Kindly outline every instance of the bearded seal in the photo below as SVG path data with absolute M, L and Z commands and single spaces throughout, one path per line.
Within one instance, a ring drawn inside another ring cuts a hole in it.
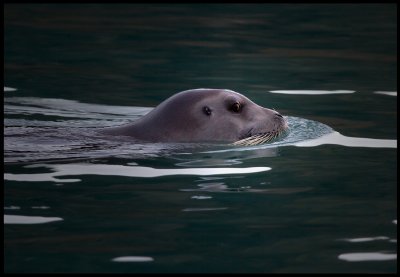
M 243 95 L 235 91 L 224 89 L 207 89 L 203 88 L 183 91 L 176 94 L 167 99 L 141 118 L 126 125 L 103 129 L 102 133 L 109 135 L 115 135 L 130 136 L 137 140 L 147 142 L 178 142 L 231 143 L 238 145 L 254 145 L 270 141 L 283 133 L 288 129 L 287 120 L 280 114 L 273 110 L 259 106 Z

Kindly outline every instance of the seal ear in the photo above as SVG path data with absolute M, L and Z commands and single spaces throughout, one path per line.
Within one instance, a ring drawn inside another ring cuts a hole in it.
M 204 106 L 202 110 L 203 110 L 204 113 L 208 116 L 210 116 L 212 114 L 212 110 L 207 106 Z

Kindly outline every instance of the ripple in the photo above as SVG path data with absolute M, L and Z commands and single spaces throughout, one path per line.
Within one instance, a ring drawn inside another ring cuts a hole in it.
M 104 120 L 109 119 L 126 119 L 130 117 L 136 118 L 137 117 L 142 116 L 152 110 L 154 108 L 132 106 L 128 107 L 124 106 L 116 106 L 106 105 L 87 103 L 83 103 L 75 100 L 71 100 L 55 98 L 25 97 L 8 97 L 4 99 L 5 109 L 6 112 L 20 113 L 29 115 L 30 114 L 55 115 L 65 117 L 72 117 L 88 119 L 93 118 L 100 118 Z
M 262 189 L 252 188 L 251 186 L 229 187 L 223 183 L 214 182 L 216 183 L 208 183 L 198 184 L 197 188 L 181 189 L 179 191 L 188 192 L 202 192 L 235 193 L 256 193 L 277 194 L 290 194 L 308 191 L 312 189 L 308 187 L 292 188 L 280 188 Z
M 185 162 L 181 162 L 176 164 L 178 166 L 184 167 L 193 166 L 201 167 L 202 166 L 226 166 L 242 164 L 242 161 L 240 161 L 237 159 L 218 159 L 216 158 L 211 160 L 207 159 L 195 160 Z

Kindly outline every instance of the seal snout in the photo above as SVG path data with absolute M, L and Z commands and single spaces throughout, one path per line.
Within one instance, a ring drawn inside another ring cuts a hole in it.
M 279 113 L 275 111 L 274 112 L 273 117 L 275 121 L 281 122 L 284 126 L 286 122 L 286 119 Z
M 275 111 L 274 112 L 274 118 L 276 122 L 279 122 L 278 128 L 279 132 L 280 132 L 284 131 L 288 129 L 287 120 L 279 113 Z

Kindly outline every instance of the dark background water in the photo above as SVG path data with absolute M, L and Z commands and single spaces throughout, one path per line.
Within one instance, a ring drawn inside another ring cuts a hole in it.
M 281 147 L 278 155 L 245 156 L 235 152 L 229 156 L 199 155 L 209 164 L 221 164 L 243 167 L 272 167 L 268 172 L 221 176 L 216 180 L 195 176 L 168 176 L 149 178 L 71 174 L 82 182 L 68 183 L 5 180 L 5 215 L 61 217 L 63 221 L 40 224 L 4 224 L 5 272 L 396 272 L 397 260 L 348 262 L 337 257 L 344 253 L 396 253 L 397 239 L 397 173 L 397 149 L 381 148 L 345 147 L 336 144 L 309 148 Z M 347 136 L 397 140 L 397 97 L 376 94 L 375 91 L 397 91 L 397 4 L 194 4 L 142 5 L 114 4 L 6 4 L 4 14 L 4 85 L 18 90 L 4 93 L 6 97 L 26 97 L 66 99 L 93 104 L 152 107 L 175 92 L 198 87 L 228 88 L 243 93 L 258 104 L 276 109 L 283 114 L 317 120 Z M 101 163 L 124 165 L 130 162 L 149 167 L 179 169 L 182 161 L 173 156 L 137 159 L 104 159 Z M 275 193 L 254 193 L 243 191 L 187 192 L 204 184 L 221 183 L 233 189 L 248 186 L 257 189 L 282 189 Z M 25 119 L 35 128 L 36 121 L 67 122 L 62 116 L 49 118 L 39 113 L 29 115 L 5 113 L 5 126 L 10 127 L 15 119 Z M 272 94 L 270 90 L 355 90 L 354 94 L 308 95 Z M 5 163 L 5 173 L 44 173 L 52 171 Z M 110 261 L 118 256 L 148 256 L 155 259 L 151 262 L 118 263 Z M 386 237 L 365 242 L 353 243 L 342 239 Z M 191 197 L 200 195 L 212 197 L 203 201 Z M 199 156 L 190 156 L 187 161 L 194 162 Z M 212 207 L 210 211 L 189 209 Z

